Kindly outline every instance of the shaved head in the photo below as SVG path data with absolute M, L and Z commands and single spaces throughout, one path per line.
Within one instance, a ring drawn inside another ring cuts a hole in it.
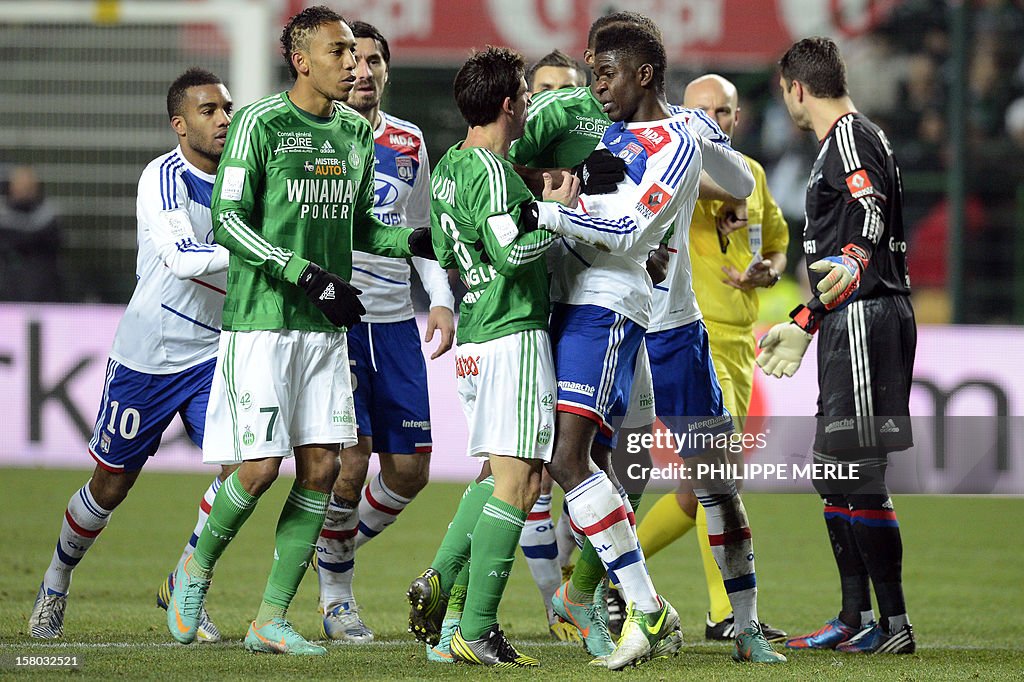
M 685 89 L 683 105 L 688 108 L 701 109 L 717 122 L 724 132 L 731 136 L 738 121 L 738 91 L 733 83 L 717 74 L 708 74 L 699 77 L 690 82 Z

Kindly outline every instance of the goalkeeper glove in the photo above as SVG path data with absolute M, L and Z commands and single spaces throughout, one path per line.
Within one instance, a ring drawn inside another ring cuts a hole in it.
M 598 195 L 614 192 L 618 183 L 622 181 L 626 173 L 626 164 L 624 160 L 616 156 L 607 149 L 602 148 L 594 151 L 581 163 L 572 169 L 572 173 L 580 179 L 580 194 Z
M 821 273 L 827 273 L 823 279 L 818 282 L 817 289 L 820 294 L 820 300 L 827 310 L 834 310 L 853 300 L 859 287 L 861 275 L 870 260 L 865 248 L 851 243 L 842 248 L 842 255 L 829 257 L 817 261 L 810 266 L 811 270 Z
M 351 328 L 360 321 L 361 315 L 367 312 L 357 297 L 363 292 L 337 276 L 324 270 L 314 263 L 309 263 L 299 276 L 297 283 L 305 292 L 307 296 L 332 324 L 339 327 Z
M 409 248 L 412 255 L 423 258 L 436 261 L 437 257 L 433 248 L 431 233 L 431 228 L 427 227 L 414 228 L 408 239 Z
M 767 375 L 778 377 L 794 375 L 799 368 L 814 333 L 818 327 L 818 322 L 811 310 L 805 306 L 801 305 L 791 312 L 792 322 L 776 324 L 759 342 L 759 346 L 762 350 L 755 361 Z

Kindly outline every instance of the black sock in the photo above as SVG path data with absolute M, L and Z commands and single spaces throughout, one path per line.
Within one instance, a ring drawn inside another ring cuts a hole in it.
M 835 494 L 823 494 L 822 498 L 824 503 L 824 517 L 837 567 L 839 571 L 842 595 L 842 605 L 839 617 L 844 624 L 856 628 L 861 626 L 861 612 L 871 611 L 869 573 L 863 561 L 851 524 L 851 512 L 846 496 Z
M 906 614 L 906 609 L 902 583 L 902 543 L 898 522 L 888 494 L 848 495 L 852 516 L 852 528 L 861 557 L 871 578 L 879 608 L 880 622 L 889 630 L 888 618 Z

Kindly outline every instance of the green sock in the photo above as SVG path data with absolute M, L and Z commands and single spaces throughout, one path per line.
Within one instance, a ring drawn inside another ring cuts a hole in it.
M 468 591 L 459 630 L 466 640 L 480 639 L 487 630 L 497 622 L 497 610 L 511 571 L 516 551 L 528 513 L 491 496 L 484 506 L 473 533 Z
M 627 498 L 632 510 L 635 514 L 639 509 L 642 496 L 642 493 L 627 493 Z
M 493 477 L 489 477 L 478 483 L 473 483 L 467 488 L 431 565 L 440 575 L 441 588 L 444 594 L 450 594 L 460 571 L 469 558 L 473 532 L 481 516 L 481 511 L 493 492 L 494 486 Z
M 299 585 L 311 562 L 325 517 L 329 499 L 329 494 L 302 488 L 297 480 L 293 485 L 279 517 L 275 539 L 275 555 L 263 597 L 264 606 L 261 606 L 261 614 L 272 613 L 271 617 L 283 617 Z
M 209 578 L 217 561 L 255 508 L 258 499 L 247 492 L 239 481 L 237 471 L 229 476 L 217 494 L 207 521 L 197 542 L 192 561 L 187 564 L 193 577 Z
M 460 571 L 451 590 L 446 613 L 446 618 L 456 618 L 461 619 L 467 593 L 471 562 L 466 562 Z
M 586 603 L 583 599 L 591 599 L 599 584 L 606 574 L 606 570 L 591 542 L 588 538 L 581 551 L 580 556 L 574 568 L 570 581 L 569 599 L 582 603 Z

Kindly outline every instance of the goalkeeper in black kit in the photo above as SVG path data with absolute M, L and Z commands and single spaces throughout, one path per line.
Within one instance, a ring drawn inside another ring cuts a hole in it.
M 813 130 L 821 145 L 808 182 L 803 245 L 815 298 L 791 312 L 792 321 L 774 326 L 760 342 L 762 351 L 756 362 L 767 374 L 777 377 L 794 375 L 812 338 L 817 332 L 819 393 L 814 451 L 815 463 L 857 463 L 860 475 L 857 481 L 815 480 L 815 485 L 823 500 L 825 521 L 841 580 L 842 601 L 840 613 L 816 632 L 786 641 L 789 648 L 833 649 L 848 653 L 914 653 L 915 640 L 905 604 L 902 583 L 902 544 L 898 522 L 884 480 L 888 454 L 912 446 L 909 401 L 916 344 L 916 329 L 907 274 L 900 171 L 885 133 L 855 108 L 847 92 L 845 65 L 834 42 L 825 38 L 808 38 L 795 43 L 780 60 L 780 84 L 787 109 L 800 129 Z M 869 590 L 873 585 L 880 615 L 876 620 Z

